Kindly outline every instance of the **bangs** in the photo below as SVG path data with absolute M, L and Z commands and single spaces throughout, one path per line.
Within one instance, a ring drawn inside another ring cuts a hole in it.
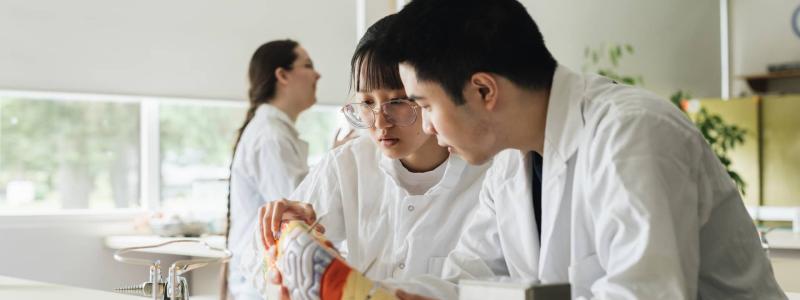
M 391 63 L 386 59 L 382 59 L 380 55 L 376 55 L 372 50 L 366 50 L 353 56 L 351 67 L 351 87 L 355 89 L 355 92 L 369 92 L 380 89 L 389 90 L 402 90 L 404 87 L 400 78 L 397 64 Z

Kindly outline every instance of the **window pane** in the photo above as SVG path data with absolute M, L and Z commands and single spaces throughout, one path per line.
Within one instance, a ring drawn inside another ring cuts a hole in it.
M 162 208 L 167 211 L 218 212 L 226 211 L 227 181 L 233 147 L 238 129 L 242 124 L 246 111 L 244 104 L 221 104 L 198 101 L 194 103 L 164 101 L 159 105 L 161 174 L 161 190 Z
M 11 97 L 0 97 L 0 211 L 31 210 L 42 211 L 66 209 L 102 209 L 139 207 L 139 167 L 140 163 L 139 122 L 139 103 L 34 99 Z
M 192 217 L 201 217 L 226 211 L 229 170 L 233 147 L 238 130 L 242 124 L 247 109 L 244 104 L 211 104 L 200 101 L 194 103 L 180 102 L 176 103 L 164 102 L 159 105 L 161 161 L 161 181 L 162 209 L 166 211 L 191 212 Z M 338 107 L 317 105 L 300 115 L 296 125 L 301 138 L 309 142 L 309 161 L 314 162 L 330 149 L 336 126 L 342 122 L 338 112 Z
M 339 111 L 340 107 L 331 105 L 316 105 L 301 114 L 298 118 L 296 126 L 301 138 L 309 143 L 309 163 L 313 164 L 323 157 L 331 148 L 336 130 L 340 126 L 347 128 L 346 122 L 343 115 Z

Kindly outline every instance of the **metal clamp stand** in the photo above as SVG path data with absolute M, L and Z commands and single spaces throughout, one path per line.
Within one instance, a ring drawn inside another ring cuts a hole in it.
M 230 250 L 222 248 L 211 247 L 206 241 L 185 239 L 183 240 L 176 240 L 148 246 L 132 247 L 121 249 L 115 252 L 114 259 L 120 262 L 131 264 L 149 266 L 149 280 L 139 285 L 115 289 L 116 292 L 146 297 L 156 300 L 189 300 L 189 288 L 187 280 L 182 275 L 192 270 L 203 267 L 211 263 L 217 262 L 221 263 L 226 262 L 231 258 L 232 254 Z M 161 274 L 161 265 L 160 260 L 151 260 L 138 258 L 126 257 L 122 255 L 128 252 L 146 249 L 156 248 L 175 243 L 198 243 L 203 245 L 209 250 L 221 252 L 224 254 L 222 258 L 209 258 L 186 260 L 179 260 L 175 262 L 170 266 L 168 276 L 165 282 Z

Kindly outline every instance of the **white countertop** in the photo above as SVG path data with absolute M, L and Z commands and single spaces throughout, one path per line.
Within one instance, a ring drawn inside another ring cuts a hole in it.
M 137 300 L 146 299 L 141 297 L 88 289 L 82 288 L 65 286 L 53 284 L 0 276 L 0 299 L 20 299 L 33 300 L 70 299 L 93 300 Z
M 135 247 L 153 245 L 169 241 L 186 239 L 193 240 L 203 240 L 213 247 L 224 248 L 226 239 L 222 236 L 208 236 L 199 238 L 165 237 L 150 235 L 140 236 L 110 236 L 105 239 L 105 245 L 111 249 L 119 249 L 131 247 Z M 188 256 L 201 257 L 218 258 L 222 257 L 222 253 L 216 251 L 212 251 L 200 244 L 188 243 L 180 243 L 176 244 L 172 244 L 153 249 L 138 250 L 142 252 Z
M 766 238 L 769 244 L 770 249 L 796 250 L 800 250 L 800 233 L 796 233 L 789 230 L 775 230 L 766 234 Z

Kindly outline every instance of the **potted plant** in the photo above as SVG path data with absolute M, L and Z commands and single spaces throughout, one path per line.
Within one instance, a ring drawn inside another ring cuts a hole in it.
M 709 144 L 731 178 L 736 184 L 743 196 L 746 192 L 746 184 L 740 175 L 731 168 L 731 160 L 728 152 L 745 143 L 746 130 L 734 124 L 726 122 L 721 115 L 713 113 L 702 107 L 698 100 L 692 100 L 688 92 L 680 90 L 671 95 L 669 99 L 680 109 L 684 112 L 695 125 Z M 634 48 L 629 44 L 612 44 L 610 45 L 602 45 L 597 48 L 586 47 L 584 53 L 585 63 L 583 68 L 584 72 L 590 70 L 623 84 L 642 86 L 644 82 L 642 76 L 634 76 L 619 74 L 617 70 L 620 60 L 625 56 L 634 54 Z

